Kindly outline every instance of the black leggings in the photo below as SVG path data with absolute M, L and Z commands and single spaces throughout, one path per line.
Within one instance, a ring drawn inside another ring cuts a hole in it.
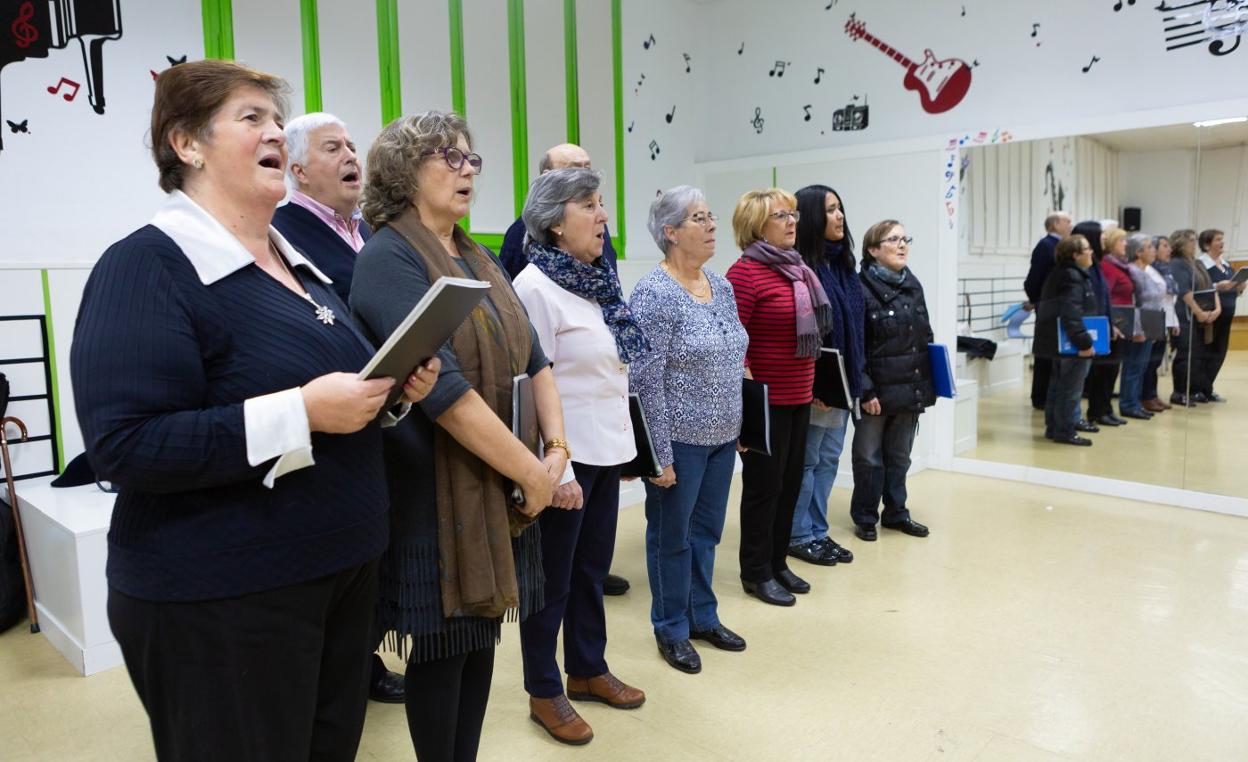
M 423 762 L 469 762 L 476 759 L 493 673 L 495 649 L 492 647 L 428 662 L 409 661 L 406 670 L 406 711 L 409 729 L 417 759 Z

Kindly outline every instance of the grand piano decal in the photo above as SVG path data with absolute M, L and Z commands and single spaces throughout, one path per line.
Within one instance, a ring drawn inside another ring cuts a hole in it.
M 63 49 L 76 39 L 82 52 L 89 101 L 96 114 L 104 114 L 105 104 L 102 49 L 105 41 L 119 39 L 122 35 L 120 0 L 0 0 L 0 74 L 7 65 L 31 58 L 46 58 L 51 50 Z M 3 138 L 0 134 L 0 149 L 3 149 Z

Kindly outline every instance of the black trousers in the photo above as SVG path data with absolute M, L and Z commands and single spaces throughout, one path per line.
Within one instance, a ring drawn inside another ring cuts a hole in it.
M 1094 362 L 1085 382 L 1085 388 L 1088 398 L 1087 419 L 1091 421 L 1101 416 L 1113 414 L 1112 396 L 1121 364 L 1108 362 L 1099 364 Z
M 1198 323 L 1189 323 L 1183 319 L 1180 335 L 1171 339 L 1176 352 L 1172 367 L 1173 390 L 1175 394 L 1189 394 L 1189 373 L 1190 375 L 1190 394 L 1201 392 L 1207 387 L 1204 376 L 1207 366 L 1206 358 L 1209 346 L 1204 343 L 1205 325 Z
M 1031 400 L 1033 408 L 1044 409 L 1047 401 L 1048 389 L 1052 375 L 1053 363 L 1052 357 L 1033 357 L 1033 372 L 1031 390 Z
M 741 534 L 739 556 L 741 580 L 753 583 L 766 581 L 787 568 L 787 554 L 796 504 L 802 481 L 806 441 L 810 417 L 810 403 L 799 405 L 770 405 L 770 456 L 751 451 L 743 454 L 742 493 L 740 508 Z
M 409 661 L 406 670 L 406 712 L 409 729 L 417 759 L 421 762 L 470 762 L 476 759 L 489 696 L 496 650 L 492 647 L 436 660 L 423 662 Z
M 1164 339 L 1153 342 L 1148 362 L 1143 379 L 1141 397 L 1142 401 L 1157 399 L 1159 395 L 1158 388 L 1158 372 L 1163 362 L 1167 349 L 1167 343 Z
M 864 415 L 855 425 L 852 454 L 853 460 L 854 488 L 851 498 L 851 519 L 858 526 L 873 526 L 882 519 L 884 524 L 895 524 L 911 519 L 907 503 L 906 477 L 911 463 L 911 454 L 918 427 L 919 413 L 912 412 L 887 415 Z M 883 517 L 878 511 L 882 499 L 884 506 Z
M 377 579 L 376 561 L 321 578 L 273 590 L 226 599 L 186 603 L 159 603 L 134 599 L 110 588 L 108 603 L 109 620 L 134 686 L 149 716 L 157 757 L 163 761 L 205 760 L 244 760 L 251 762 L 326 760 L 349 762 L 355 758 L 365 718 Z
M 1199 389 L 1194 386 L 1193 393 L 1202 392 L 1208 396 L 1213 392 L 1217 376 L 1225 360 L 1229 347 L 1229 341 L 1235 310 L 1223 312 L 1213 324 L 1212 331 L 1212 342 L 1206 345 L 1203 360 L 1203 366 L 1200 375 L 1202 385 Z
M 572 677 L 595 677 L 608 671 L 605 653 L 607 639 L 603 593 L 603 581 L 610 568 L 615 544 L 619 502 L 620 466 L 594 466 L 573 462 L 574 473 L 583 493 L 583 508 L 578 510 L 547 508 L 539 517 L 545 578 L 545 608 L 531 614 L 520 626 L 525 690 L 535 698 L 552 698 L 565 692 L 556 653 L 557 640 L 562 626 L 565 672 Z

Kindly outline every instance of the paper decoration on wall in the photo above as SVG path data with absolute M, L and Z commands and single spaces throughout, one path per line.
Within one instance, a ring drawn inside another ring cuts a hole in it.
M 66 77 L 61 77 L 59 81 L 55 85 L 46 87 L 48 94 L 61 94 L 64 100 L 71 103 L 76 97 L 80 88 L 81 84 Z M 62 86 L 66 86 L 66 92 L 60 93 Z
M 104 114 L 105 106 L 102 47 L 105 41 L 119 39 L 123 36 L 119 0 L 0 0 L 0 72 L 9 64 L 21 62 L 29 58 L 46 58 L 52 50 L 63 49 L 76 39 L 81 50 L 88 91 L 88 99 L 95 113 Z M 55 93 L 63 82 L 51 90 Z M 0 136 L 0 151 L 4 148 Z
M 1101 59 L 1094 55 L 1086 66 L 1082 67 L 1082 72 L 1085 74 L 1089 73 L 1091 69 L 1095 63 L 1100 61 Z
M 653 34 L 650 34 L 648 38 L 643 41 L 643 46 L 646 50 L 650 49 L 652 45 L 654 45 L 656 41 Z
M 6 122 L 12 133 L 24 133 L 29 134 L 28 123 L 28 119 L 21 121 L 23 122 L 18 123 L 5 119 Z
M 750 122 L 751 126 L 753 126 L 757 134 L 761 134 L 764 129 L 764 125 L 765 121 L 761 114 L 761 107 L 756 107 L 754 110 L 754 117 Z
M 1042 195 L 1048 196 L 1052 202 L 1052 211 L 1064 210 L 1064 203 L 1066 194 L 1063 185 L 1056 178 L 1053 162 L 1049 161 L 1045 170 L 1045 178 L 1046 186 L 1043 191 Z
M 906 89 L 918 93 L 923 109 L 930 114 L 944 113 L 955 107 L 962 101 L 970 87 L 972 76 L 971 67 L 964 61 L 953 58 L 938 60 L 930 49 L 925 49 L 923 62 L 915 62 L 887 44 L 867 32 L 865 22 L 856 20 L 856 14 L 851 14 L 845 25 L 845 33 L 855 41 L 865 40 L 906 69 L 903 85 Z
M 650 154 L 651 160 L 655 160 L 657 155 L 661 153 L 659 145 L 656 140 L 651 140 L 649 144 Z
M 1248 3 L 1244 0 L 1191 0 L 1170 5 L 1164 1 L 1155 9 L 1164 14 L 1163 21 L 1167 52 L 1197 45 L 1208 44 L 1208 52 L 1216 56 L 1224 56 L 1238 49 L 1243 33 L 1248 32 Z
M 853 102 L 858 100 L 858 96 L 854 95 L 852 100 L 843 107 L 833 112 L 832 129 L 836 131 L 859 131 L 865 129 L 869 123 L 869 109 L 864 96 L 862 106 Z

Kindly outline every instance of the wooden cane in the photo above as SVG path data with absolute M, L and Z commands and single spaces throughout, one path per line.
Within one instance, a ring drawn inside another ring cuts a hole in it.
M 20 419 L 13 417 L 4 417 L 0 422 L 0 456 L 2 456 L 10 506 L 14 521 L 19 552 L 19 557 L 27 601 L 27 608 L 30 621 L 30 630 L 32 634 L 40 632 L 35 603 L 34 593 L 26 547 L 12 470 L 8 447 L 7 425 L 11 423 L 19 428 L 21 435 L 19 442 L 25 442 L 29 436 L 26 426 Z

